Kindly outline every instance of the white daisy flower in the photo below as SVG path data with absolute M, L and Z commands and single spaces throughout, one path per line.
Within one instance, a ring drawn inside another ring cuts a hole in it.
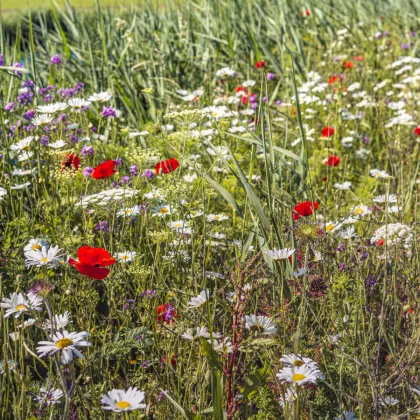
M 25 253 L 31 251 L 38 251 L 42 250 L 42 247 L 48 245 L 46 241 L 44 239 L 36 238 L 32 238 L 29 242 L 24 248 L 24 251 Z
M 58 330 L 63 330 L 68 324 L 72 322 L 70 319 L 70 313 L 66 310 L 64 314 L 58 314 L 54 315 L 53 323 L 53 327 L 55 331 Z M 49 319 L 45 321 L 44 326 L 45 329 L 51 330 L 51 322 Z
M 371 214 L 371 209 L 367 206 L 363 204 L 359 204 L 359 205 L 354 206 L 351 211 L 351 214 L 354 216 L 359 218 L 365 216 L 369 214 Z
M 132 251 L 124 251 L 126 252 L 121 252 L 117 253 L 117 258 L 118 262 L 122 263 L 126 263 L 131 262 L 133 261 L 137 254 L 136 252 Z
M 281 249 L 265 250 L 262 252 L 272 258 L 273 260 L 277 260 L 286 259 L 290 256 L 295 252 L 295 249 L 285 248 L 286 249 Z
M 197 174 L 193 173 L 192 174 L 188 174 L 183 176 L 183 178 L 186 182 L 191 183 L 193 182 L 198 178 Z
M 29 148 L 29 147 L 31 143 L 34 139 L 36 137 L 32 136 L 27 136 L 29 137 L 26 137 L 16 143 L 15 143 L 10 146 L 10 150 L 15 151 L 22 151 Z
M 209 338 L 209 333 L 206 327 L 202 326 L 204 327 L 197 327 L 194 329 L 187 329 L 187 330 L 182 336 L 182 338 L 189 340 L 195 340 L 201 337 L 205 338 Z
M 202 290 L 198 296 L 194 297 L 191 298 L 188 304 L 188 308 L 190 309 L 193 308 L 198 308 L 204 305 L 208 299 L 209 297 L 209 293 L 208 289 L 207 291 Z
M 297 398 L 297 396 L 295 390 L 291 388 L 290 388 L 288 389 L 287 389 L 285 394 L 284 396 L 280 396 L 279 403 L 281 407 L 283 407 L 287 404 L 290 404 L 294 402 Z
M 133 206 L 135 207 L 127 208 L 123 209 L 117 212 L 117 216 L 121 216 L 130 217 L 140 214 L 140 210 L 138 206 Z
M 137 132 L 129 132 L 128 135 L 129 139 L 146 136 L 150 134 L 147 130 L 143 130 L 145 131 Z
M 209 214 L 208 216 L 207 214 L 207 219 L 209 222 L 216 221 L 223 221 L 229 219 L 229 217 L 225 215 L 221 215 Z
M 46 266 L 50 268 L 57 264 L 62 254 L 59 254 L 61 250 L 58 246 L 52 247 L 47 248 L 46 246 L 42 246 L 41 250 L 33 250 L 25 252 L 25 264 L 28 268 L 32 266 L 41 267 Z
M 41 105 L 37 107 L 37 111 L 41 113 L 52 114 L 56 112 L 60 112 L 65 110 L 68 106 L 68 104 L 63 102 L 56 102 L 49 104 L 45 105 Z
M 234 70 L 228 67 L 224 67 L 216 72 L 216 76 L 221 78 L 230 77 L 235 77 L 237 74 L 238 73 Z
M 145 397 L 145 393 L 135 388 L 130 387 L 128 390 L 120 390 L 114 389 L 103 395 L 101 401 L 102 405 L 102 409 L 106 410 L 110 410 L 118 413 L 123 412 L 146 408 L 146 404 L 143 403 Z
M 385 179 L 392 178 L 386 171 L 382 171 L 377 169 L 371 169 L 370 171 L 370 175 L 375 178 L 380 178 Z
M 93 102 L 107 102 L 112 98 L 112 94 L 108 91 L 102 91 L 104 92 L 97 93 L 93 93 L 88 99 L 88 101 Z
M 32 169 L 16 169 L 12 171 L 12 175 L 15 176 L 21 176 L 32 175 L 36 173 L 36 168 Z
M 38 312 L 42 310 L 42 298 L 32 293 L 28 293 L 26 296 L 21 293 L 17 294 L 15 293 L 11 293 L 8 298 L 3 298 L 0 307 L 7 309 L 4 317 L 6 318 L 14 314 L 14 318 L 18 318 L 23 312 L 36 311 Z
M 152 217 L 157 217 L 155 216 L 162 217 L 172 214 L 171 213 L 171 206 L 169 205 L 163 205 L 152 208 Z
M 300 355 L 291 354 L 287 354 L 289 355 L 285 355 L 280 359 L 286 367 L 299 367 L 305 365 L 305 364 L 313 368 L 318 368 L 318 364 L 310 358 L 304 357 L 299 354 Z
M 380 403 L 384 406 L 393 406 L 397 405 L 400 401 L 399 400 L 389 396 L 385 397 L 381 397 L 380 399 Z
M 24 189 L 31 185 L 31 182 L 27 182 L 23 184 L 16 184 L 10 187 L 12 191 L 13 190 L 19 190 Z
M 275 375 L 281 382 L 286 383 L 293 384 L 297 386 L 305 385 L 311 383 L 316 384 L 318 379 L 323 379 L 322 373 L 316 368 L 310 366 L 310 365 L 305 364 L 301 366 L 287 367 L 282 368 L 280 372 Z
M 394 194 L 390 194 L 392 195 L 380 195 L 373 198 L 373 202 L 379 203 L 383 203 L 387 202 L 392 203 L 396 203 L 397 201 L 397 196 Z
M 225 337 L 224 339 L 220 340 L 213 339 L 213 347 L 216 352 L 220 354 L 224 354 L 225 355 L 233 352 L 233 345 L 229 337 Z
M 337 235 L 343 239 L 348 240 L 350 240 L 357 236 L 357 234 L 355 232 L 355 228 L 352 226 L 347 229 L 340 231 Z
M 267 335 L 276 333 L 276 329 L 275 325 L 269 317 L 263 316 L 259 316 L 252 314 L 245 316 L 245 327 L 251 331 L 261 333 Z
M 58 389 L 52 389 L 40 388 L 40 392 L 38 396 L 35 397 L 35 401 L 41 404 L 41 405 L 45 405 L 49 406 L 54 404 L 59 403 L 64 394 L 62 390 Z
M 42 115 L 34 117 L 31 121 L 31 125 L 32 124 L 35 126 L 40 126 L 47 125 L 53 121 L 53 116 L 49 114 L 42 114 Z
M 353 184 L 349 181 L 346 181 L 341 184 L 340 183 L 336 183 L 332 186 L 335 188 L 341 190 L 349 190 L 352 185 Z
M 63 140 L 58 140 L 52 143 L 49 143 L 48 146 L 49 147 L 56 149 L 61 148 L 65 146 L 66 146 L 66 142 Z
M 61 361 L 63 364 L 67 364 L 73 360 L 73 354 L 82 359 L 84 359 L 84 357 L 77 347 L 82 347 L 89 346 L 92 344 L 84 339 L 89 336 L 89 333 L 84 331 L 80 332 L 74 332 L 70 333 L 65 330 L 62 332 L 56 332 L 51 341 L 39 341 L 37 349 L 37 353 L 42 357 L 55 354 L 57 352 L 61 352 Z
M 28 160 L 35 154 L 31 151 L 24 151 L 23 153 L 19 154 L 18 158 L 18 162 L 23 162 Z
M 177 220 L 179 221 L 169 222 L 168 225 L 169 227 L 174 230 L 180 232 L 185 232 L 188 228 L 188 222 L 181 220 Z
M 300 277 L 305 275 L 308 271 L 305 267 L 301 267 L 298 271 L 292 272 L 292 276 L 296 277 Z
M 73 108 L 79 109 L 82 108 L 89 107 L 91 104 L 91 102 L 84 99 L 78 98 L 71 98 L 70 100 L 69 98 L 68 104 Z

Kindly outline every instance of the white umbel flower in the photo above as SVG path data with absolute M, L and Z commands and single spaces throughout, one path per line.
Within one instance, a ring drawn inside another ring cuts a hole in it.
M 135 388 L 130 388 L 127 390 L 120 390 L 114 389 L 110 391 L 102 396 L 101 403 L 103 404 L 102 409 L 106 410 L 110 410 L 118 413 L 123 412 L 146 408 L 146 404 L 143 403 L 145 397 L 145 393 Z
M 276 333 L 276 329 L 275 325 L 269 317 L 263 316 L 258 316 L 253 314 L 251 315 L 245 315 L 245 327 L 251 331 L 255 331 L 267 335 L 274 334 Z
M 82 347 L 89 346 L 92 344 L 84 339 L 89 336 L 89 333 L 84 331 L 80 332 L 74 332 L 70 333 L 65 330 L 62 332 L 56 332 L 53 337 L 52 341 L 39 341 L 37 349 L 37 353 L 42 357 L 55 354 L 57 352 L 61 352 L 61 361 L 64 365 L 70 363 L 73 359 L 73 354 L 82 359 L 84 359 L 84 357 L 77 347 Z
M 406 248 L 410 248 L 412 244 L 414 237 L 414 232 L 412 228 L 406 225 L 399 223 L 392 223 L 383 226 L 376 230 L 373 235 L 371 242 L 375 244 L 385 244 L 391 246 L 401 244 Z
M 198 296 L 194 297 L 192 297 L 188 304 L 188 308 L 190 309 L 194 308 L 198 308 L 204 305 L 208 299 L 209 297 L 209 293 L 208 289 L 207 291 L 202 290 Z
M 290 256 L 295 252 L 295 249 L 286 248 L 284 249 L 280 249 L 266 250 L 262 252 L 267 255 L 273 259 L 273 260 L 277 260 L 286 259 Z
M 30 293 L 26 296 L 21 293 L 17 294 L 15 293 L 11 293 L 8 298 L 3 298 L 0 304 L 1 307 L 6 309 L 5 318 L 9 317 L 9 316 L 14 314 L 14 318 L 18 318 L 22 313 L 32 311 L 38 311 L 38 312 L 42 310 L 42 298 L 34 294 Z

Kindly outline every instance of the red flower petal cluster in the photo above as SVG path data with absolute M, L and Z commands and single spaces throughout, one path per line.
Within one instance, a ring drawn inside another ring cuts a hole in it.
M 416 135 L 420 136 L 420 126 L 416 127 L 413 131 Z
M 109 252 L 102 248 L 95 248 L 88 246 L 82 246 L 77 250 L 78 261 L 70 258 L 68 262 L 78 270 L 82 274 L 96 280 L 102 280 L 107 277 L 110 271 L 108 268 L 103 268 L 115 264 L 116 260 L 112 258 Z
M 162 304 L 157 307 L 157 319 L 158 323 L 164 323 L 169 324 L 175 322 L 175 318 L 179 318 L 179 313 L 176 309 L 176 308 L 169 304 Z
M 80 163 L 80 159 L 77 155 L 73 154 L 68 154 L 65 156 L 65 160 L 62 163 L 62 171 L 63 171 L 67 168 L 72 168 L 72 166 L 76 172 L 79 168 Z
M 178 160 L 174 158 L 170 158 L 170 159 L 162 161 L 156 164 L 155 167 L 156 174 L 160 175 L 161 174 L 167 174 L 167 173 L 175 171 L 179 166 L 179 164 Z
M 258 60 L 255 64 L 255 67 L 258 69 L 260 69 L 264 67 L 265 67 L 265 61 L 264 60 L 260 61 L 258 63 Z
M 340 161 L 340 158 L 341 157 L 332 155 L 328 157 L 324 162 L 327 166 L 333 167 L 337 167 L 339 165 Z
M 107 160 L 109 161 L 104 162 L 96 167 L 95 167 L 93 172 L 91 176 L 96 179 L 101 179 L 109 177 L 117 171 L 114 168 L 116 164 L 116 161 L 112 160 Z
M 334 135 L 335 129 L 333 127 L 325 126 L 321 131 L 322 138 L 323 137 L 329 137 Z
M 343 67 L 348 69 L 352 69 L 354 66 L 354 64 L 350 61 L 346 61 L 343 63 Z
M 299 218 L 304 217 L 312 215 L 314 210 L 316 211 L 317 210 L 319 206 L 318 202 L 311 202 L 307 200 L 308 201 L 302 202 L 298 202 L 298 204 L 293 208 L 294 212 L 293 213 L 293 219 L 296 220 L 301 219 Z
M 330 77 L 328 81 L 328 84 L 334 84 L 336 81 L 340 83 L 343 81 L 343 77 L 340 75 L 334 75 Z

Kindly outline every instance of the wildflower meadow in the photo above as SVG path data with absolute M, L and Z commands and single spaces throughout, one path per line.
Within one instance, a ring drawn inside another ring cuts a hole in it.
M 74 8 L 70 2 L 45 4 L 45 8 L 22 9 L 14 18 L 0 21 L 0 419 L 32 420 L 36 419 L 343 420 L 420 419 L 420 263 L 418 250 L 420 183 L 420 3 L 408 0 L 320 1 L 280 0 L 206 0 L 166 1 L 108 8 L 98 1 L 93 8 Z

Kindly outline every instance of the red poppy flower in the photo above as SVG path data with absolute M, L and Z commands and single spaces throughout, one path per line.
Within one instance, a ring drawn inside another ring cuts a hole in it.
M 352 69 L 354 65 L 353 64 L 351 61 L 346 61 L 343 63 L 343 67 L 348 69 Z
M 321 131 L 322 138 L 323 137 L 327 137 L 327 138 L 334 135 L 335 129 L 333 127 L 325 126 Z
M 248 102 L 248 97 L 244 95 L 244 96 L 241 97 L 241 101 L 243 104 L 247 104 Z
M 328 84 L 333 84 L 337 81 L 341 83 L 343 81 L 343 77 L 340 75 L 334 75 L 330 77 L 328 81 Z
M 312 13 L 308 10 L 305 10 L 305 12 L 306 16 L 310 16 L 311 14 Z
M 260 61 L 258 63 L 258 60 L 255 64 L 255 67 L 258 69 L 265 67 L 265 61 L 264 60 Z
M 170 364 L 173 366 L 175 366 L 177 362 L 177 358 L 176 354 L 173 354 L 170 359 Z M 162 357 L 162 363 L 163 365 L 167 365 L 168 361 L 168 358 L 166 357 Z
M 78 270 L 82 274 L 96 280 L 102 280 L 106 278 L 110 271 L 109 269 L 104 267 L 112 265 L 116 262 L 115 258 L 112 258 L 109 252 L 102 248 L 95 248 L 88 246 L 82 246 L 77 250 L 78 261 L 70 258 L 68 262 Z
M 356 61 L 360 61 L 358 62 L 363 61 L 364 61 L 364 57 L 362 56 L 355 56 L 354 59 Z
M 244 95 L 248 95 L 248 89 L 242 86 L 238 86 L 236 89 L 236 93 L 240 93 L 240 92 Z
M 383 246 L 385 242 L 383 239 L 379 239 L 377 242 L 378 246 Z
M 175 171 L 179 166 L 179 164 L 178 160 L 174 158 L 169 158 L 171 159 L 165 160 L 160 162 L 155 165 L 156 174 L 160 175 L 161 174 L 167 174 L 167 173 Z
M 327 166 L 333 167 L 337 167 L 339 165 L 340 161 L 340 158 L 341 157 L 332 155 L 333 156 L 329 156 L 324 162 Z
M 420 136 L 420 126 L 419 126 L 415 128 L 413 132 L 417 135 Z
M 77 155 L 73 154 L 68 154 L 65 156 L 65 160 L 62 163 L 62 171 L 63 171 L 67 168 L 71 168 L 73 167 L 76 172 L 79 168 L 80 163 L 80 159 Z
M 93 172 L 91 176 L 96 179 L 101 179 L 109 177 L 117 171 L 114 168 L 116 164 L 116 161 L 112 160 L 107 160 L 109 161 L 104 162 L 96 167 L 95 167 Z
M 176 317 L 180 317 L 176 310 L 176 308 L 169 304 L 162 304 L 157 307 L 157 321 L 160 323 L 164 323 L 169 324 L 174 322 Z
M 319 206 L 318 202 L 311 202 L 307 200 L 308 201 L 302 202 L 298 202 L 298 204 L 292 209 L 294 210 L 293 215 L 294 220 L 298 220 L 300 217 L 304 217 L 312 215 L 314 210 L 316 211 L 317 210 Z

